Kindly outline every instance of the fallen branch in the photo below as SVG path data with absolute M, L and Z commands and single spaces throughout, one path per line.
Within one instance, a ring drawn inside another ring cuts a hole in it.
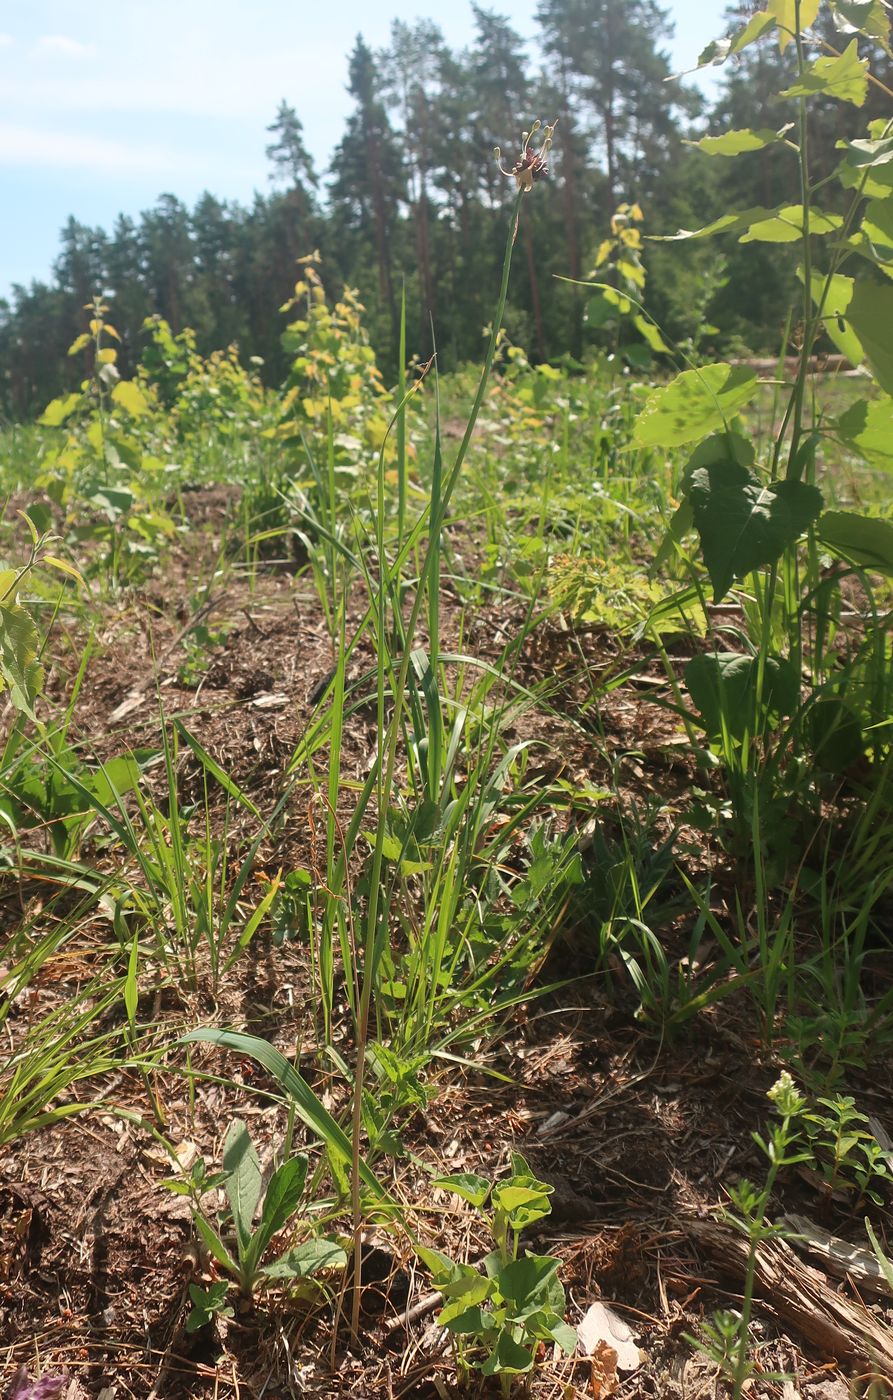
M 784 1323 L 793 1327 L 824 1355 L 838 1361 L 871 1366 L 887 1377 L 893 1378 L 893 1332 L 862 1304 L 837 1292 L 821 1272 L 801 1260 L 784 1240 L 778 1239 L 762 1243 L 757 1249 L 755 1283 L 756 1291 Z M 704 1246 L 719 1266 L 734 1277 L 744 1277 L 749 1253 L 748 1243 L 732 1230 L 714 1221 L 690 1221 L 688 1231 Z

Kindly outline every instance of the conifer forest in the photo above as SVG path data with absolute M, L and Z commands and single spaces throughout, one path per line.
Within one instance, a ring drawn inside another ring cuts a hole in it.
M 893 860 L 893 12 L 888 0 L 757 0 L 709 17 L 682 76 L 668 57 L 673 15 L 654 0 L 538 0 L 533 43 L 505 15 L 473 2 L 470 43 L 451 49 L 434 19 L 395 19 L 381 49 L 357 36 L 348 59 L 349 116 L 326 169 L 310 156 L 298 95 L 273 95 L 265 152 L 269 184 L 246 205 L 208 191 L 190 208 L 172 193 L 105 228 L 67 220 L 52 270 L 0 300 L 0 1394 L 11 1400 L 241 1400 L 514 1397 L 559 1400 L 882 1400 L 893 1393 Z

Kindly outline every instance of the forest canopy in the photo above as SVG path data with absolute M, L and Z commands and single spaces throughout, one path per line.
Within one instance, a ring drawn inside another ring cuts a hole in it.
M 405 288 L 409 351 L 427 359 L 434 347 L 445 370 L 476 357 L 481 346 L 480 288 L 498 280 L 505 206 L 513 192 L 492 152 L 500 146 L 510 163 L 535 115 L 557 123 L 549 164 L 553 197 L 535 202 L 523 224 L 522 272 L 513 285 L 505 320 L 508 333 L 536 361 L 580 356 L 607 337 L 586 293 L 571 282 L 593 276 L 617 206 L 631 203 L 642 212 L 640 259 L 649 312 L 677 343 L 707 338 L 711 351 L 776 353 L 784 331 L 778 317 L 790 290 L 769 245 L 727 237 L 669 248 L 647 237 L 701 226 L 730 209 L 775 205 L 796 191 L 796 164 L 783 141 L 736 161 L 710 160 L 695 142 L 741 128 L 781 131 L 796 108 L 775 96 L 794 72 L 792 48 L 782 53 L 771 36 L 724 64 L 713 100 L 672 74 L 666 46 L 672 32 L 669 12 L 652 0 L 541 0 L 531 63 L 521 35 L 498 13 L 473 3 L 474 41 L 460 52 L 449 48 L 436 22 L 393 20 L 388 47 L 374 51 L 358 36 L 349 58 L 350 115 L 327 170 L 318 171 L 307 149 L 299 111 L 284 97 L 269 125 L 270 187 L 248 207 L 205 192 L 192 209 L 168 192 L 136 219 L 122 213 L 110 231 L 68 219 L 50 279 L 12 288 L 11 301 L 0 303 L 0 413 L 26 419 L 78 381 L 79 368 L 65 352 L 86 321 L 85 306 L 101 292 L 121 333 L 120 368 L 131 374 L 144 351 L 146 318 L 160 315 L 175 332 L 192 327 L 200 353 L 235 344 L 243 361 L 255 360 L 268 383 L 281 383 L 287 367 L 278 312 L 294 284 L 296 260 L 318 248 L 327 289 L 357 288 L 379 361 L 387 374 L 395 368 L 400 301 Z M 873 92 L 866 112 L 830 103 L 811 152 L 816 170 L 833 169 L 837 142 L 872 114 Z M 752 7 L 744 4 L 725 17 L 732 31 Z

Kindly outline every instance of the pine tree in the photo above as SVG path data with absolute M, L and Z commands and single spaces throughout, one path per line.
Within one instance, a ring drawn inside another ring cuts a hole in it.
M 358 36 L 350 58 L 348 91 L 355 100 L 355 109 L 348 118 L 346 132 L 335 152 L 331 165 L 332 182 L 330 192 L 333 231 L 343 259 L 346 250 L 354 255 L 345 261 L 356 264 L 362 244 L 374 245 L 380 297 L 388 313 L 392 334 L 396 338 L 398 319 L 393 277 L 394 237 L 398 222 L 399 201 L 404 197 L 405 186 L 402 156 L 384 105 L 376 63 L 362 36 Z

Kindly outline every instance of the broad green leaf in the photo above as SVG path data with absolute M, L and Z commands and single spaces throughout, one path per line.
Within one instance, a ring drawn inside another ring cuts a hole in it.
M 534 1349 L 525 1347 L 514 1339 L 512 1327 L 507 1326 L 500 1331 L 493 1349 L 481 1369 L 482 1375 L 522 1374 L 532 1370 L 534 1362 Z
M 294 1066 L 272 1045 L 261 1038 L 238 1032 L 203 1027 L 184 1036 L 182 1041 L 210 1043 L 253 1059 L 273 1076 L 293 1102 L 298 1116 L 325 1144 L 334 1171 L 345 1172 L 350 1166 L 352 1155 L 351 1141 Z M 388 1194 L 364 1159 L 360 1158 L 358 1168 L 361 1180 L 380 1204 L 394 1207 Z
M 479 1304 L 469 1306 L 449 1304 L 438 1317 L 439 1322 L 444 1313 L 448 1314 L 444 1324 L 448 1331 L 456 1335 L 470 1335 L 482 1341 L 493 1328 L 492 1315 L 483 1310 Z
M 871 121 L 869 125 L 870 136 L 848 142 L 842 141 L 837 143 L 846 153 L 836 175 L 845 189 L 856 189 L 868 199 L 888 199 L 893 191 L 893 136 L 889 136 L 888 124 L 882 121 Z
M 679 229 L 675 235 L 648 235 L 650 241 L 680 241 L 713 236 L 717 234 L 739 232 L 748 228 L 753 224 L 772 218 L 778 213 L 778 209 L 769 209 L 762 206 L 756 206 L 746 210 L 724 214 L 709 224 L 695 230 Z
M 38 423 L 46 426 L 55 427 L 60 426 L 75 410 L 81 402 L 81 396 L 77 393 L 72 393 L 52 400 L 38 419 Z
M 757 375 L 746 367 L 719 362 L 697 369 L 684 371 L 667 385 L 652 391 L 638 419 L 634 432 L 635 441 L 642 446 L 670 447 L 694 441 L 725 425 L 754 394 L 757 388 Z
M 876 399 L 855 401 L 839 418 L 836 425 L 838 434 L 849 442 L 864 456 L 889 468 L 893 463 L 893 400 L 886 395 Z
M 347 1255 L 344 1249 L 335 1242 L 322 1239 L 314 1239 L 301 1244 L 260 1270 L 267 1279 L 300 1279 L 309 1277 L 325 1269 L 343 1269 L 347 1261 Z
M 226 1136 L 223 1154 L 223 1168 L 228 1174 L 225 1187 L 238 1238 L 241 1254 L 247 1249 L 252 1233 L 253 1219 L 260 1196 L 262 1182 L 259 1160 L 246 1126 L 241 1120 L 233 1120 Z
M 67 353 L 69 356 L 73 356 L 85 349 L 91 344 L 92 338 L 88 333 L 82 333 L 75 339 L 69 347 Z
M 860 341 L 873 374 L 878 383 L 887 394 L 893 394 L 893 286 L 861 281 L 856 283 L 847 309 L 846 318 Z
M 37 628 L 30 614 L 18 603 L 10 597 L 0 604 L 0 674 L 8 687 L 12 703 L 17 710 L 33 718 L 33 706 L 43 684 L 43 669 L 38 660 L 40 640 Z
M 482 1206 L 490 1190 L 490 1183 L 484 1178 L 473 1173 L 459 1173 L 446 1176 L 434 1178 L 431 1184 L 444 1190 L 452 1192 L 476 1207 Z
M 797 24 L 797 7 L 796 0 L 767 0 L 767 13 L 774 17 L 778 27 L 778 38 L 779 48 L 782 53 L 798 32 L 802 32 L 814 24 L 819 8 L 819 0 L 800 0 L 799 13 L 799 31 Z
M 856 713 L 837 696 L 821 698 L 807 710 L 804 723 L 813 760 L 826 771 L 840 773 L 861 758 L 864 753 L 862 726 Z
M 557 1277 L 560 1260 L 555 1257 L 530 1255 L 509 1262 L 500 1270 L 497 1279 L 497 1286 L 504 1300 L 510 1304 L 513 1313 L 520 1316 L 527 1311 L 537 1310 L 549 1304 L 555 1296 L 552 1288 L 555 1282 L 561 1290 Z
M 133 417 L 141 417 L 149 411 L 149 405 L 143 392 L 133 380 L 121 380 L 116 384 L 111 396 L 114 402 L 121 406 Z
M 893 522 L 884 519 L 863 516 L 853 512 L 830 511 L 823 514 L 818 524 L 818 536 L 824 547 L 839 555 L 854 565 L 893 576 Z
M 473 1279 L 469 1279 L 466 1286 L 459 1291 L 455 1285 L 443 1293 L 444 1298 L 450 1298 L 437 1318 L 439 1325 L 448 1326 L 451 1321 L 462 1318 L 469 1308 L 479 1306 L 494 1294 L 496 1286 L 493 1280 L 478 1273 Z
M 839 57 L 818 58 L 806 71 L 802 79 L 780 93 L 781 98 L 793 98 L 820 95 L 862 107 L 867 94 L 868 80 L 867 74 L 868 60 L 859 58 L 858 41 L 854 39 Z
M 269 1240 L 281 1230 L 295 1212 L 304 1192 L 309 1161 L 305 1155 L 298 1154 L 280 1165 L 271 1178 L 264 1197 L 261 1216 L 262 1227 Z
M 845 158 L 848 164 L 857 170 L 872 169 L 893 163 L 893 136 L 885 136 L 872 139 L 862 138 L 840 143 L 848 153 Z
M 551 1337 L 567 1356 L 572 1356 L 576 1351 L 579 1338 L 575 1328 L 565 1323 L 560 1323 L 551 1329 Z
M 747 654 L 724 652 L 697 654 L 684 668 L 685 683 L 692 700 L 702 717 L 708 734 L 716 738 L 722 733 L 723 719 L 729 733 L 739 738 L 753 726 L 759 659 Z M 768 656 L 765 660 L 761 710 L 764 714 L 787 715 L 795 711 L 799 702 L 800 684 L 798 672 L 788 658 Z
M 779 209 L 775 215 L 767 219 L 754 222 L 740 237 L 739 242 L 744 243 L 755 241 L 774 243 L 795 242 L 803 238 L 803 205 L 788 205 Z M 809 232 L 813 235 L 825 235 L 836 231 L 842 226 L 843 220 L 841 216 L 812 210 L 809 219 Z
M 730 462 L 723 462 L 694 471 L 692 475 L 689 493 L 705 563 L 713 585 L 715 603 L 721 601 L 735 580 L 761 566 L 774 563 L 820 514 L 823 497 L 818 489 L 803 482 L 786 481 L 765 485 L 747 469 Z
M 863 33 L 881 43 L 884 48 L 888 48 L 890 35 L 889 7 L 886 0 L 832 0 L 832 13 L 836 27 L 842 32 L 849 33 L 856 31 Z
M 479 1302 L 493 1293 L 495 1287 L 492 1277 L 470 1265 L 458 1263 L 445 1254 L 417 1244 L 416 1252 L 431 1273 L 433 1286 L 440 1291 L 444 1298 L 461 1300 L 463 1308 L 473 1302 Z
M 690 143 L 711 156 L 734 157 L 744 153 L 759 150 L 784 141 L 786 132 L 791 128 L 787 127 L 777 132 L 769 128 L 755 129 L 734 129 L 717 136 L 706 136 L 695 142 Z
M 855 366 L 860 364 L 866 355 L 857 334 L 846 318 L 855 285 L 853 279 L 840 274 L 826 278 L 822 273 L 813 273 L 811 280 L 812 299 L 817 309 L 821 306 L 821 316 L 823 329 L 837 349 Z

